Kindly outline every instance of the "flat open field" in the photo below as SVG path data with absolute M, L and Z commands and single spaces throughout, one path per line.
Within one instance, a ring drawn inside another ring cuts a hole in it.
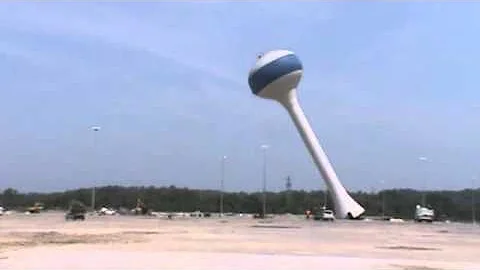
M 413 270 L 448 269 L 480 269 L 480 227 L 469 224 L 441 223 L 435 224 L 395 223 L 376 221 L 346 221 L 324 222 L 308 220 L 298 216 L 280 216 L 263 221 L 246 217 L 204 218 L 179 218 L 171 220 L 154 217 L 110 216 L 88 216 L 85 221 L 65 221 L 63 213 L 42 213 L 33 215 L 15 214 L 0 217 L 0 269 L 223 269 L 403 269 Z

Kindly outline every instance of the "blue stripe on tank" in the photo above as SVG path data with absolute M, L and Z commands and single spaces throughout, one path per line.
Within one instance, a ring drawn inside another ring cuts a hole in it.
M 300 70 L 303 68 L 301 63 L 297 57 L 293 54 L 289 54 L 273 61 L 262 67 L 254 73 L 249 76 L 248 81 L 253 94 L 257 94 L 265 87 L 279 78 L 294 71 Z

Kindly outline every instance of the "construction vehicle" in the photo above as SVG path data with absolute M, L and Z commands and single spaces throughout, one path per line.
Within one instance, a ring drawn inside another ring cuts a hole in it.
M 131 211 L 136 215 L 144 215 L 148 214 L 148 209 L 145 203 L 139 198 L 138 197 L 136 207 Z
M 324 199 L 323 206 L 321 206 L 319 210 L 317 207 L 314 207 L 313 211 L 309 211 L 309 217 L 306 218 L 309 218 L 313 216 L 314 221 L 315 220 L 328 221 L 334 221 L 335 219 L 334 212 L 331 210 L 327 208 L 328 196 L 328 189 L 324 189 Z
M 320 208 L 320 210 L 314 212 L 313 219 L 315 220 L 330 221 L 334 221 L 335 219 L 333 211 L 326 208 L 326 206 L 324 206 Z
M 311 218 L 313 214 L 312 211 L 307 209 L 306 211 L 305 209 L 305 217 L 306 219 L 310 219 Z
M 79 220 L 85 220 L 85 216 L 87 211 L 87 207 L 81 202 L 76 200 L 72 200 L 69 205 L 69 208 L 66 213 L 65 218 L 68 222 L 68 220 L 74 220 L 72 221 Z
M 434 211 L 432 207 L 428 206 L 425 207 L 417 204 L 416 206 L 414 220 L 417 222 L 425 222 L 432 223 L 434 219 Z
M 40 202 L 36 202 L 33 206 L 27 208 L 27 213 L 33 214 L 40 213 L 43 209 L 44 211 L 44 204 Z

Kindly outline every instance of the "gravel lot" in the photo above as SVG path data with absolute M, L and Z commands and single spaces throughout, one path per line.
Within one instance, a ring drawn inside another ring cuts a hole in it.
M 298 216 L 279 216 L 267 221 L 259 221 L 248 217 L 202 218 L 178 218 L 171 220 L 153 217 L 109 216 L 88 216 L 86 221 L 65 221 L 63 213 L 48 212 L 34 215 L 15 214 L 0 217 L 0 269 L 223 269 L 403 269 L 408 270 L 455 269 L 480 269 L 480 226 L 450 223 L 416 224 L 411 222 L 395 223 L 376 221 L 348 221 L 322 222 L 307 220 Z

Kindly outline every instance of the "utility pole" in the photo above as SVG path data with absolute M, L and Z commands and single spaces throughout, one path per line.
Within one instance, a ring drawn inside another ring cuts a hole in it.
M 289 191 L 291 190 L 292 185 L 290 176 L 287 176 L 286 183 L 286 190 Z

